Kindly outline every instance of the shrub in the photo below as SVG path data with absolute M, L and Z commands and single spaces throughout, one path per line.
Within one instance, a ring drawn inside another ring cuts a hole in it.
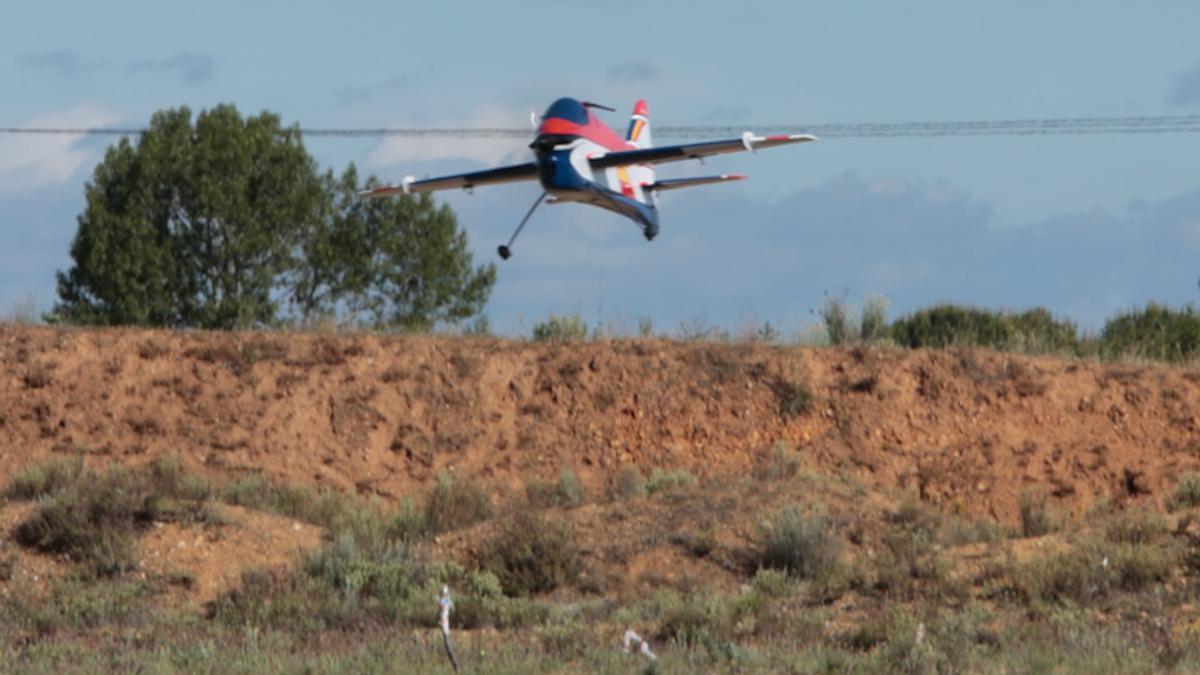
M 1161 582 L 1167 579 L 1174 564 L 1175 557 L 1172 551 L 1163 546 L 1140 544 L 1121 544 L 1111 549 L 1106 556 L 1115 579 L 1114 582 L 1122 589 L 1128 591 L 1139 591 L 1157 582 Z
M 1115 316 L 1106 323 L 1101 336 L 1101 349 L 1107 357 L 1132 356 L 1174 362 L 1185 362 L 1193 358 L 1200 350 L 1200 313 L 1190 304 L 1177 310 L 1150 302 L 1144 309 L 1137 309 Z
M 551 315 L 547 320 L 534 325 L 532 332 L 532 338 L 535 342 L 566 341 L 582 341 L 588 338 L 588 326 L 578 314 L 566 316 Z
M 160 459 L 147 468 L 136 472 L 115 466 L 103 473 L 85 470 L 79 458 L 27 468 L 18 474 L 10 484 L 7 492 L 11 497 L 42 500 L 37 509 L 15 529 L 14 537 L 20 543 L 46 553 L 62 554 L 80 563 L 88 576 L 114 576 L 131 568 L 134 563 L 134 545 L 138 529 L 154 521 L 211 522 L 214 518 L 207 505 L 208 492 L 183 478 L 177 459 Z
M 31 516 L 16 528 L 14 535 L 17 542 L 45 553 L 63 554 L 83 564 L 87 572 L 94 576 L 112 576 L 130 569 L 134 563 L 133 551 L 136 525 L 151 519 L 145 508 L 149 494 L 134 482 L 133 475 L 123 470 L 113 469 L 103 475 L 81 475 L 82 479 L 60 489 Z
M 4 495 L 10 499 L 31 500 L 50 495 L 75 484 L 84 470 L 83 458 L 78 455 L 68 458 L 41 464 L 31 465 L 19 471 L 12 477 Z
M 1016 583 L 1028 597 L 1049 601 L 1063 601 L 1068 600 L 1078 603 L 1087 602 L 1107 592 L 1109 585 L 1109 578 L 1101 559 L 1092 560 L 1076 551 L 1069 551 L 1031 560 L 1020 566 L 1016 572 Z
M 534 514 L 522 513 L 506 523 L 495 537 L 487 543 L 480 555 L 480 567 L 495 574 L 506 594 L 512 596 L 532 595 L 550 591 L 575 579 L 579 568 L 578 554 L 570 531 L 564 526 L 553 523 Z
M 1164 519 L 1158 512 L 1143 508 L 1126 510 L 1114 515 L 1108 521 L 1105 528 L 1106 537 L 1111 542 L 1121 544 L 1144 545 L 1152 544 L 1168 529 Z
M 1181 476 L 1172 497 L 1171 506 L 1175 509 L 1179 509 L 1192 508 L 1200 506 L 1200 472 L 1189 472 Z
M 221 499 L 227 503 L 245 508 L 274 513 L 331 529 L 342 510 L 342 497 L 328 490 L 316 490 L 303 486 L 288 484 L 276 484 L 260 474 L 252 473 L 226 485 L 221 494 Z
M 933 530 L 909 525 L 899 525 L 886 531 L 883 538 L 885 552 L 876 558 L 875 588 L 880 591 L 909 598 L 916 597 L 919 592 L 934 597 L 953 590 L 945 585 L 948 569 L 948 561 L 940 557 Z
M 697 480 L 691 473 L 684 469 L 677 469 L 668 471 L 658 468 L 654 468 L 642 487 L 646 494 L 666 493 L 679 491 L 696 485 Z
M 921 310 L 895 321 L 888 329 L 888 334 L 896 343 L 912 348 L 942 348 L 956 346 L 978 346 L 1001 350 L 1011 350 L 1035 353 L 1065 351 L 1077 354 L 1080 344 L 1076 326 L 1068 320 L 1056 320 L 1050 312 L 1043 308 L 1035 308 L 1019 314 L 951 305 L 940 305 Z
M 827 574 L 837 568 L 842 542 L 832 530 L 832 524 L 828 517 L 820 513 L 807 515 L 796 508 L 784 508 L 775 519 L 763 528 L 761 545 L 758 555 L 758 563 L 760 567 L 783 570 L 798 578 L 813 579 Z
M 443 473 L 438 476 L 437 482 L 426 503 L 424 514 L 425 524 L 431 533 L 440 533 L 469 526 L 491 517 L 492 507 L 490 497 L 477 482 L 454 479 L 450 474 Z
M 573 471 L 565 469 L 560 473 L 558 481 L 554 483 L 541 480 L 535 480 L 526 485 L 526 497 L 529 504 L 535 508 L 541 508 L 556 507 L 569 508 L 581 505 L 584 499 L 582 489 Z

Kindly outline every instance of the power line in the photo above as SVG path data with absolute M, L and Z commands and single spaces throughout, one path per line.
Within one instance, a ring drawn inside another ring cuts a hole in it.
M 655 136 L 677 139 L 706 138 L 741 134 L 744 130 L 760 134 L 783 133 L 810 133 L 826 138 L 897 138 L 975 136 L 1103 135 L 1200 133 L 1200 115 L 1159 116 L 1094 117 L 883 123 L 845 123 L 758 125 L 688 125 L 655 127 Z M 303 136 L 327 138 L 382 138 L 391 137 L 480 139 L 485 138 L 527 138 L 532 134 L 528 128 L 487 127 L 483 128 L 407 128 L 320 128 L 300 129 Z M 0 134 L 136 136 L 147 132 L 142 128 L 86 128 L 0 127 Z

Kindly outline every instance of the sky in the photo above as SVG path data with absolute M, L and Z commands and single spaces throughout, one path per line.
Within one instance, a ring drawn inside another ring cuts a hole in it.
M 198 110 L 229 102 L 248 115 L 267 109 L 305 127 L 472 126 L 521 127 L 560 95 L 603 102 L 620 110 L 603 117 L 621 130 L 635 99 L 647 98 L 653 123 L 663 125 L 752 125 L 1200 114 L 1200 4 L 1189 1 L 1059 3 L 868 2 L 696 1 L 354 2 L 55 2 L 8 6 L 0 31 L 0 126 L 142 126 L 156 109 L 186 105 Z M 546 207 L 535 214 L 505 263 L 494 254 L 541 191 L 533 183 L 440 194 L 456 211 L 478 262 L 496 261 L 499 277 L 486 311 L 494 328 L 515 335 L 551 314 L 576 314 L 619 333 L 648 317 L 663 331 L 705 325 L 741 332 L 767 321 L 790 332 L 805 329 L 828 294 L 858 305 L 871 293 L 888 299 L 893 317 L 942 301 L 1010 309 L 1043 306 L 1094 331 L 1112 314 L 1154 300 L 1179 306 L 1200 296 L 1200 134 L 1013 137 L 823 139 L 815 143 L 661 167 L 663 178 L 741 171 L 751 180 L 664 194 L 659 205 L 663 232 L 648 244 L 633 224 L 605 211 L 574 205 Z M 66 269 L 85 184 L 111 137 L 0 136 L 0 308 L 53 305 L 55 271 Z M 482 168 L 529 158 L 522 139 L 309 139 L 305 143 L 322 166 L 339 170 L 350 162 L 387 180 Z

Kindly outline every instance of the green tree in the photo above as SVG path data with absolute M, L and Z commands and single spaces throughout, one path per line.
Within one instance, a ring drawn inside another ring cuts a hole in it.
M 54 314 L 68 321 L 83 323 L 193 326 L 208 328 L 230 328 L 272 323 L 276 318 L 275 279 L 294 264 L 294 252 L 303 223 L 314 218 L 323 198 L 314 162 L 303 147 L 298 128 L 283 128 L 277 115 L 266 113 L 244 119 L 233 106 L 224 105 L 200 113 L 193 122 L 188 107 L 157 112 L 136 147 L 125 138 L 107 153 L 86 189 L 87 204 L 71 249 L 74 267 L 58 276 L 60 301 Z
M 233 106 L 225 105 L 193 116 L 187 107 L 157 112 L 136 145 L 125 138 L 108 150 L 85 190 L 86 202 L 71 249 L 73 267 L 57 274 L 59 298 L 51 318 L 71 323 L 229 328 L 269 325 L 288 317 L 306 324 L 330 316 L 382 328 L 428 329 L 439 322 L 458 322 L 480 312 L 496 279 L 494 265 L 476 267 L 452 211 L 426 195 L 370 201 L 359 199 L 359 175 L 352 164 L 339 178 L 330 171 L 319 175 L 296 127 L 284 128 L 278 116 L 267 112 L 244 119 Z M 281 304 L 290 307 L 290 317 L 281 315 Z
M 453 211 L 446 205 L 437 206 L 430 194 L 360 202 L 362 223 L 371 251 L 370 263 L 362 268 L 361 276 L 352 277 L 346 304 L 367 322 L 377 327 L 425 330 L 440 322 L 459 322 L 480 312 L 489 296 L 496 279 L 495 264 L 474 267 L 465 232 L 459 229 Z M 373 177 L 366 187 L 375 185 Z
M 303 323 L 339 315 L 348 321 L 383 329 L 428 330 L 439 322 L 458 322 L 479 313 L 490 294 L 496 276 L 495 265 L 474 266 L 465 233 L 458 228 L 456 217 L 447 205 L 438 206 L 429 194 L 372 200 L 358 198 L 359 191 L 379 184 L 373 176 L 360 186 L 356 168 L 351 164 L 339 179 L 328 171 L 321 180 L 328 196 L 320 216 L 302 234 L 302 264 L 290 276 L 290 296 L 296 318 Z

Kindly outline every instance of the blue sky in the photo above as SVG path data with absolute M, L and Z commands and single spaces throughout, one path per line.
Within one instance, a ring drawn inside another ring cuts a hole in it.
M 623 111 L 607 117 L 619 129 L 634 99 L 646 97 L 656 124 L 772 124 L 992 119 L 1200 113 L 1200 4 L 1171 0 L 1136 7 L 1126 2 L 1006 3 L 582 2 L 233 2 L 177 3 L 110 0 L 104 3 L 42 2 L 7 7 L 0 32 L 0 126 L 142 125 L 155 109 L 186 104 L 196 109 L 232 101 L 246 114 L 268 109 L 308 127 L 443 126 L 518 126 L 561 94 L 602 101 Z M 1016 308 L 1040 304 L 1094 328 L 1113 312 L 1153 299 L 1175 304 L 1194 301 L 1200 291 L 1200 135 L 898 139 L 841 139 L 663 168 L 667 176 L 740 170 L 752 180 L 666 195 L 662 204 L 663 233 L 648 245 L 632 225 L 604 212 L 571 205 L 537 212 L 500 274 L 488 311 L 495 326 L 517 333 L 550 313 L 570 313 L 632 329 L 646 315 L 662 329 L 703 321 L 733 330 L 767 320 L 793 330 L 808 324 L 824 293 L 845 294 L 855 303 L 869 292 L 889 297 L 894 315 L 944 300 Z M 44 308 L 54 301 L 53 271 L 66 267 L 84 184 L 108 139 L 0 137 L 0 313 L 31 295 Z M 521 140 L 310 140 L 308 147 L 322 164 L 340 169 L 351 160 L 386 179 L 476 168 L 525 157 Z M 490 260 L 539 191 L 533 184 L 448 194 L 480 260 Z

